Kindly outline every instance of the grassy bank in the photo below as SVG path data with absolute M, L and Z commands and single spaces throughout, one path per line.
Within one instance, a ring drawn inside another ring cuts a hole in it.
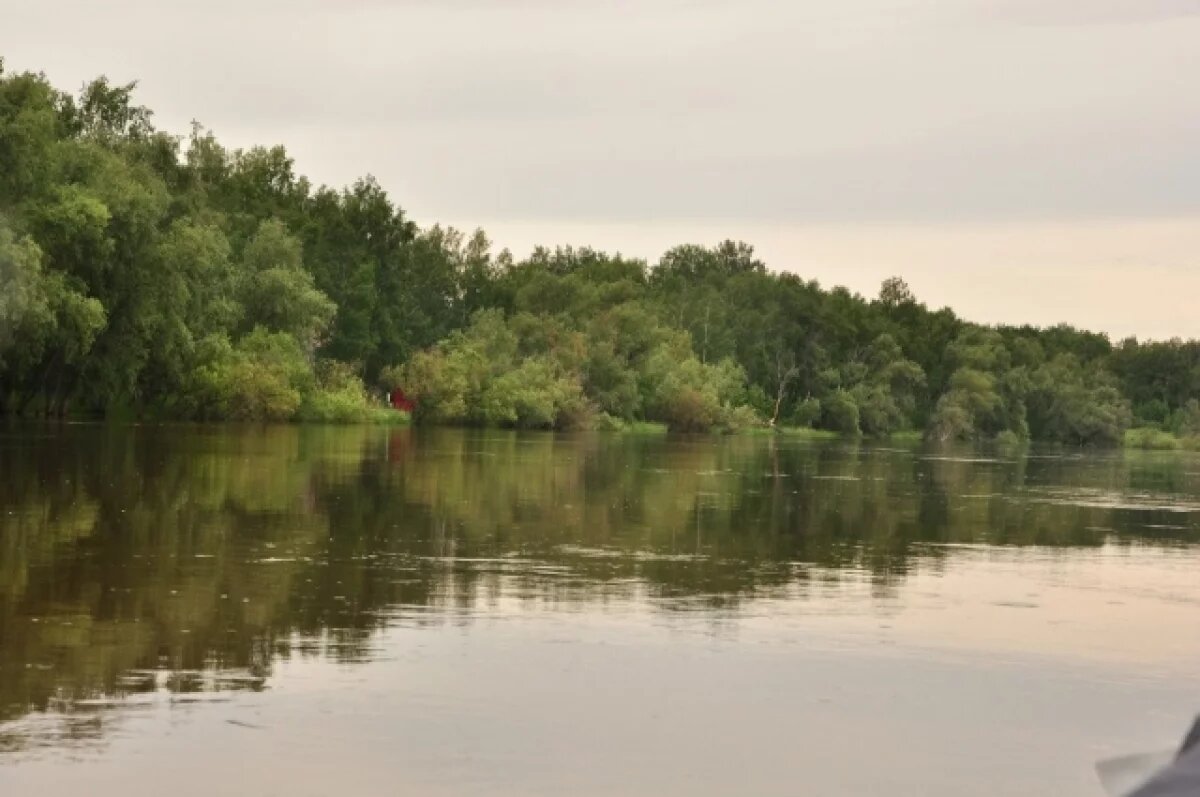
M 1162 430 L 1150 427 L 1143 427 L 1126 430 L 1124 437 L 1124 445 L 1128 448 L 1146 450 L 1200 450 L 1200 436 L 1181 436 Z
M 644 421 L 627 421 L 602 413 L 596 419 L 594 429 L 598 431 L 615 432 L 638 435 L 666 435 L 669 430 L 667 424 L 658 422 Z
M 913 430 L 901 431 L 878 437 L 872 437 L 859 434 L 849 434 L 838 431 L 797 426 L 755 426 L 735 430 L 734 434 L 753 436 L 769 436 L 776 435 L 796 439 L 819 441 L 825 441 L 843 439 L 861 439 L 899 443 L 919 443 L 923 438 L 922 432 Z
M 387 425 L 407 425 L 412 421 L 409 413 L 382 405 L 365 403 L 352 397 L 342 397 L 335 395 L 319 395 L 305 401 L 291 420 L 304 423 L 353 424 L 365 423 Z
M 790 438 L 810 440 L 834 440 L 846 436 L 838 432 L 830 430 L 815 429 L 810 427 L 795 427 L 781 426 L 774 429 L 762 429 L 761 431 L 768 434 L 773 433 Z

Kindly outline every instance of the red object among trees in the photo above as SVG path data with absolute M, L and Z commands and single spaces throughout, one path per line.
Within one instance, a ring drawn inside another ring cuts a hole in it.
M 401 389 L 398 388 L 391 391 L 388 395 L 388 402 L 393 409 L 400 410 L 411 413 L 415 406 L 414 402 L 407 397 Z

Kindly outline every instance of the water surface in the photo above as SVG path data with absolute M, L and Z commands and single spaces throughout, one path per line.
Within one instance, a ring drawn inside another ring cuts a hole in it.
M 66 426 L 0 429 L 0 793 L 78 794 L 633 795 L 827 794 L 952 795 L 1099 795 L 1091 764 L 1098 758 L 1170 746 L 1200 705 L 1200 457 L 1185 453 L 957 450 L 760 438 L 663 438 L 347 428 Z

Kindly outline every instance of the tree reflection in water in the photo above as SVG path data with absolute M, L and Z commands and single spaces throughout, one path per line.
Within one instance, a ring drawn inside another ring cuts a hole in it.
M 672 438 L 346 427 L 110 427 L 70 425 L 0 432 L 0 722 L 0 745 L 14 750 L 30 743 L 16 719 L 47 710 L 59 718 L 55 742 L 101 739 L 105 709 L 159 695 L 176 699 L 264 687 L 279 658 L 316 655 L 348 662 L 370 660 L 374 633 L 388 624 L 467 623 L 503 598 L 529 606 L 603 611 L 610 602 L 636 603 L 652 611 L 735 615 L 745 602 L 783 594 L 801 601 L 809 589 L 843 579 L 868 580 L 876 597 L 892 594 L 914 568 L 948 567 L 960 545 L 1041 546 L 1067 557 L 1076 546 L 1194 544 L 1200 532 L 1199 508 L 1183 497 L 1200 493 L 1200 469 L 1190 454 L 964 451 L 796 441 L 778 437 Z

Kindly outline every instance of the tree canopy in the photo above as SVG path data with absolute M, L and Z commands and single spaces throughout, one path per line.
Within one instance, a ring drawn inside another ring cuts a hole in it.
M 1121 342 L 1071 327 L 987 327 L 924 305 L 900 277 L 887 279 L 874 299 L 767 268 L 746 242 L 677 246 L 653 263 L 580 247 L 539 248 L 522 260 L 494 250 L 484 233 L 416 225 L 369 176 L 344 189 L 315 186 L 300 174 L 283 146 L 228 149 L 199 124 L 183 137 L 156 129 L 151 111 L 135 103 L 135 87 L 97 79 L 74 95 L 57 90 L 41 74 L 4 72 L 0 62 L 0 410 L 6 413 L 228 419 L 355 418 L 387 390 L 400 388 L 417 401 L 417 421 L 545 428 L 609 427 L 654 420 L 679 431 L 793 424 L 877 437 L 908 429 L 936 439 L 1035 438 L 1082 444 L 1118 442 L 1131 423 L 1186 435 L 1200 431 L 1200 341 Z

